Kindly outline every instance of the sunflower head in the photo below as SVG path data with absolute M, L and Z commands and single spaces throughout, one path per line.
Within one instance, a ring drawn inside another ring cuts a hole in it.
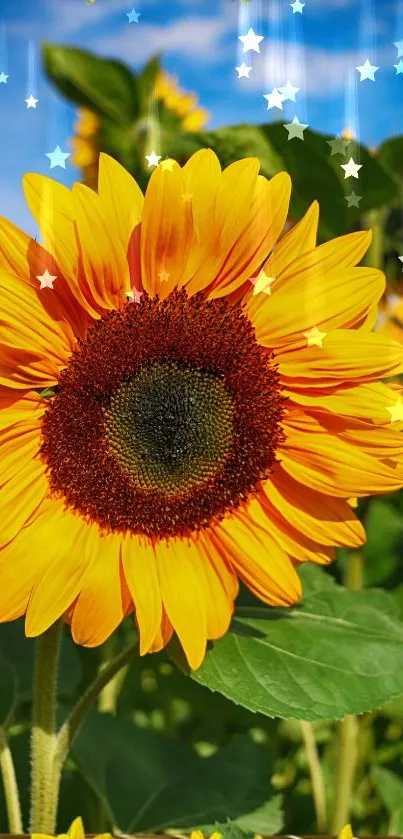
M 103 643 L 126 616 L 134 613 L 141 654 L 162 649 L 176 632 L 192 668 L 200 666 L 208 641 L 220 638 L 229 627 L 240 580 L 265 604 L 286 607 L 301 598 L 301 584 L 295 566 L 305 561 L 328 564 L 336 546 L 359 547 L 366 537 L 349 499 L 394 490 L 403 485 L 402 403 L 396 391 L 377 380 L 393 375 L 402 363 L 402 346 L 372 331 L 385 284 L 381 271 L 357 266 L 372 238 L 368 231 L 353 233 L 317 247 L 318 206 L 315 201 L 294 227 L 281 236 L 288 213 L 291 182 L 286 172 L 267 180 L 259 174 L 259 160 L 250 157 L 222 169 L 213 151 L 201 149 L 182 167 L 172 160 L 155 167 L 144 195 L 132 177 L 113 159 L 101 153 L 97 193 L 78 183 L 71 191 L 39 175 L 26 175 L 24 186 L 28 203 L 40 226 L 44 245 L 37 244 L 7 221 L 0 219 L 0 287 L 3 303 L 0 361 L 2 525 L 0 539 L 0 620 L 12 620 L 26 613 L 26 634 L 37 636 L 62 616 L 70 623 L 74 640 L 89 647 Z

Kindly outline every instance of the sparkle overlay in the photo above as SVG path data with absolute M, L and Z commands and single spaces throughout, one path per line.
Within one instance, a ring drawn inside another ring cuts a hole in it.
M 232 307 L 223 299 L 206 301 L 201 292 L 189 298 L 184 290 L 176 291 L 163 301 L 143 293 L 137 305 L 126 303 L 121 311 L 112 311 L 94 323 L 60 375 L 58 390 L 46 412 L 42 423 L 43 441 L 41 456 L 46 463 L 51 491 L 105 531 L 134 532 L 154 539 L 187 534 L 219 520 L 256 490 L 259 481 L 269 476 L 276 459 L 276 451 L 284 436 L 280 425 L 286 400 L 282 395 L 272 354 L 256 343 L 253 328 L 241 309 Z
M 50 161 L 50 169 L 58 166 L 65 169 L 66 165 L 65 161 L 70 157 L 70 153 L 63 153 L 59 145 L 57 145 L 53 152 L 47 153 L 46 154 Z

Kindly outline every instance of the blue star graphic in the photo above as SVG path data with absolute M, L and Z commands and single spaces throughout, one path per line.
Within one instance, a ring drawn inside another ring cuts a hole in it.
M 137 23 L 139 22 L 139 18 L 141 15 L 141 13 L 137 13 L 133 7 L 131 11 L 126 13 L 127 14 L 129 23 Z
M 3 72 L 1 72 L 0 75 L 0 83 L 2 83 L 6 84 L 9 76 Z
M 398 51 L 398 55 L 397 57 L 403 56 L 403 39 L 399 40 L 401 41 L 395 42 L 394 43 L 394 47 L 395 45 Z
M 50 160 L 50 169 L 55 168 L 53 167 L 59 166 L 62 168 L 66 169 L 66 165 L 65 162 L 68 157 L 70 157 L 70 153 L 63 153 L 59 145 L 57 145 L 54 151 L 46 154 L 46 155 Z
M 401 58 L 397 65 L 392 65 L 394 66 L 396 70 L 396 74 L 403 74 L 403 61 Z

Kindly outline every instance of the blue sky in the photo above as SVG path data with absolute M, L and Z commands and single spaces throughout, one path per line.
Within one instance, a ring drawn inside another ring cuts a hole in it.
M 46 154 L 59 145 L 68 152 L 76 112 L 47 83 L 41 70 L 40 46 L 43 41 L 80 46 L 110 57 L 120 58 L 136 69 L 152 55 L 162 50 L 165 69 L 179 77 L 181 88 L 199 93 L 200 103 L 211 112 L 210 127 L 246 122 L 291 121 L 295 115 L 316 130 L 336 135 L 348 125 L 361 141 L 372 147 L 386 138 L 403 132 L 403 74 L 398 75 L 393 65 L 398 63 L 397 49 L 392 42 L 403 39 L 403 0 L 306 0 L 302 14 L 292 12 L 288 0 L 252 0 L 247 6 L 232 0 L 96 0 L 92 5 L 83 0 L 0 0 L 0 71 L 9 74 L 8 83 L 0 85 L 0 215 L 6 216 L 34 236 L 37 230 L 25 206 L 21 185 L 22 175 L 29 170 L 49 174 L 69 186 L 79 173 L 67 160 L 66 169 L 52 168 Z M 300 89 L 295 102 L 284 102 L 283 110 L 269 109 L 262 95 L 289 81 Z M 263 37 L 260 54 L 252 52 L 243 55 L 238 35 L 245 34 L 250 26 Z M 355 67 L 368 60 L 379 68 L 374 81 L 361 81 Z M 249 79 L 238 79 L 234 68 L 244 60 L 253 67 Z M 130 24 L 125 13 L 133 8 L 141 15 L 137 24 Z M 38 99 L 37 107 L 28 109 L 24 100 L 31 94 Z

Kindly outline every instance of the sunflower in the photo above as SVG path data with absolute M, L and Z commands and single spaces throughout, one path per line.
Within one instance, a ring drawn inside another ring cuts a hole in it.
M 0 620 L 9 621 L 25 614 L 26 635 L 36 637 L 63 615 L 77 643 L 90 647 L 103 643 L 127 615 L 133 613 L 138 628 L 141 654 L 162 649 L 175 631 L 193 669 L 202 663 L 208 639 L 219 639 L 228 629 L 240 579 L 265 603 L 283 607 L 300 600 L 301 586 L 295 567 L 306 560 L 325 565 L 333 559 L 335 546 L 357 547 L 365 541 L 364 530 L 347 499 L 396 490 L 403 485 L 403 445 L 396 393 L 378 378 L 392 376 L 402 359 L 402 346 L 371 331 L 385 283 L 381 271 L 357 266 L 372 239 L 370 231 L 355 232 L 315 247 L 319 207 L 315 201 L 298 224 L 278 241 L 287 216 L 291 182 L 286 172 L 265 180 L 255 158 L 240 160 L 222 171 L 214 152 L 201 149 L 182 168 L 172 160 L 163 161 L 152 174 L 144 197 L 135 180 L 113 159 L 101 153 L 98 193 L 78 183 L 71 190 L 44 176 L 29 173 L 23 181 L 27 202 L 42 231 L 43 245 L 29 238 L 9 221 L 0 219 L 0 276 L 2 305 L 0 343 L 2 512 L 0 576 Z
M 72 823 L 66 834 L 58 834 L 56 839 L 85 839 L 86 835 L 84 831 L 84 826 L 81 817 L 77 817 Z M 31 833 L 31 839 L 54 839 L 52 835 L 37 833 Z M 109 832 L 104 834 L 96 834 L 96 839 L 112 839 L 112 836 Z
M 179 87 L 177 78 L 160 69 L 154 85 L 152 99 L 161 101 L 167 109 L 173 112 L 180 120 L 182 131 L 199 131 L 206 127 L 209 116 L 208 111 L 198 106 L 198 97 L 194 94 L 185 92 Z M 98 164 L 100 140 L 99 136 L 100 122 L 98 116 L 86 107 L 78 110 L 78 117 L 74 127 L 76 134 L 71 140 L 71 145 L 73 149 L 72 162 L 81 169 L 83 183 L 96 190 L 98 178 Z

